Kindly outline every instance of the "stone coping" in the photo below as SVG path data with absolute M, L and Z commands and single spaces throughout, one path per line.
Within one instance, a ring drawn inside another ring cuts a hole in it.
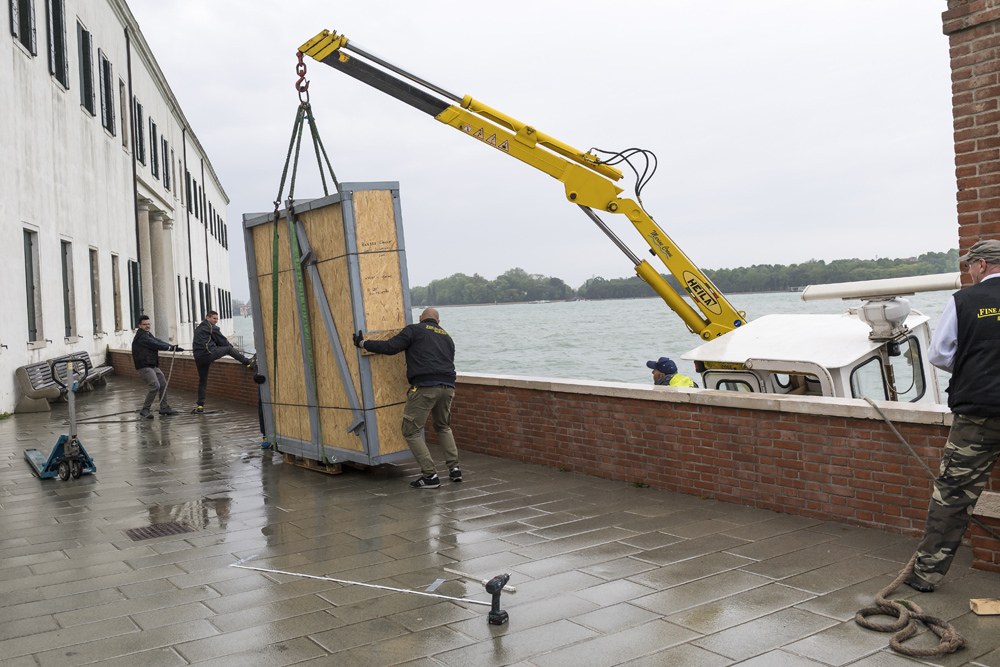
M 877 420 L 882 421 L 882 417 L 864 400 L 813 396 L 782 396 L 771 394 L 756 394 L 697 388 L 675 387 L 658 387 L 642 384 L 559 379 L 536 377 L 493 375 L 465 373 L 458 376 L 458 381 L 468 384 L 638 400 L 710 406 L 725 408 L 771 411 L 784 413 Z M 884 414 L 895 423 L 951 426 L 952 416 L 947 406 L 932 404 L 902 404 L 886 401 L 874 401 Z
M 557 392 L 590 396 L 710 406 L 724 408 L 769 411 L 791 414 L 881 420 L 881 416 L 864 400 L 813 396 L 782 396 L 771 394 L 757 394 L 685 387 L 659 387 L 643 384 L 521 376 L 465 373 L 457 375 L 459 382 L 475 385 L 533 390 L 544 392 Z M 950 427 L 952 420 L 951 412 L 945 405 L 925 404 L 902 404 L 886 401 L 875 401 L 884 414 L 894 423 L 934 425 Z M 191 351 L 177 353 L 177 359 L 193 359 Z M 130 349 L 111 348 L 111 352 L 131 355 Z M 214 363 L 239 363 L 230 358 L 223 357 Z M 169 353 L 162 353 L 161 364 L 169 359 Z
M 1000 519 L 1000 493 L 988 491 L 984 491 L 980 497 L 974 509 L 974 515 L 979 516 Z

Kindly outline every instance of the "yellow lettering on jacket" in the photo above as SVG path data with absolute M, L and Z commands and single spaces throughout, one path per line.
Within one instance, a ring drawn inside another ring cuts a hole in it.
M 996 308 L 981 308 L 978 312 L 978 319 L 989 317 L 1000 317 L 1000 309 Z

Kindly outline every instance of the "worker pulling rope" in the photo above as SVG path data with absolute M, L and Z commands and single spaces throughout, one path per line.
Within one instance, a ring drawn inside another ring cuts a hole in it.
M 297 52 L 296 79 L 295 87 L 300 100 L 280 181 L 278 194 L 274 202 L 274 221 L 272 245 L 272 339 L 271 406 L 278 405 L 278 348 L 279 294 L 278 268 L 279 264 L 279 226 L 280 208 L 289 166 L 292 167 L 288 196 L 286 220 L 288 228 L 295 296 L 301 316 L 301 334 L 305 343 L 304 349 L 309 373 L 315 388 L 317 384 L 317 379 L 307 305 L 305 286 L 301 262 L 301 253 L 297 235 L 295 231 L 294 194 L 304 123 L 308 123 L 321 180 L 324 196 L 330 196 L 324 166 L 324 160 L 336 191 L 340 191 L 339 184 L 321 139 L 312 111 L 308 93 L 309 83 L 306 79 L 306 68 L 302 52 Z M 328 464 L 322 437 L 321 419 L 317 423 L 319 445 L 316 459 Z M 277 444 L 276 419 L 272 419 L 272 431 L 270 441 L 275 449 Z
M 967 642 L 950 623 L 925 613 L 916 603 L 904 600 L 896 601 L 887 599 L 912 573 L 918 554 L 915 553 L 895 580 L 875 595 L 875 606 L 865 607 L 856 613 L 855 622 L 862 627 L 881 632 L 895 632 L 888 645 L 899 654 L 916 657 L 930 657 L 946 655 L 961 650 Z M 929 648 L 905 647 L 903 643 L 918 633 L 917 620 L 923 621 L 941 640 L 938 646 Z M 935 477 L 930 467 L 917 454 L 880 408 L 868 397 L 864 398 L 880 416 L 909 452 L 911 456 L 921 464 L 933 481 Z M 896 622 L 880 623 L 869 621 L 867 616 L 883 615 L 897 618 Z M 998 540 L 1000 536 L 993 529 L 972 517 L 975 523 Z

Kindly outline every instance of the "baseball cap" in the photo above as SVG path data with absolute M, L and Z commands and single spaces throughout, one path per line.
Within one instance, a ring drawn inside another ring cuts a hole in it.
M 1000 240 L 991 239 L 989 240 L 981 240 L 972 245 L 965 255 L 959 257 L 959 262 L 967 262 L 972 260 L 983 259 L 992 264 L 1000 264 Z
M 666 357 L 661 357 L 656 361 L 651 360 L 646 362 L 647 368 L 654 369 L 666 375 L 671 375 L 677 373 L 677 366 L 672 360 Z

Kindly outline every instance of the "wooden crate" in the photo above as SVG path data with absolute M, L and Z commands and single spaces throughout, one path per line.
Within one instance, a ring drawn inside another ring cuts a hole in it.
M 411 456 L 400 431 L 407 386 L 404 354 L 389 356 L 363 354 L 353 345 L 353 333 L 362 329 L 367 338 L 386 339 L 412 322 L 398 188 L 398 183 L 343 183 L 339 194 L 294 203 L 292 219 L 299 241 L 307 310 L 302 314 L 296 294 L 287 208 L 278 212 L 278 300 L 277 373 L 274 359 L 273 250 L 274 214 L 243 215 L 244 232 L 258 362 L 268 379 L 263 388 L 265 425 L 269 436 L 274 434 L 280 452 L 317 461 L 352 461 L 371 466 Z M 307 346 L 303 323 L 307 323 L 312 344 Z M 315 383 L 308 362 L 310 352 L 315 369 Z

